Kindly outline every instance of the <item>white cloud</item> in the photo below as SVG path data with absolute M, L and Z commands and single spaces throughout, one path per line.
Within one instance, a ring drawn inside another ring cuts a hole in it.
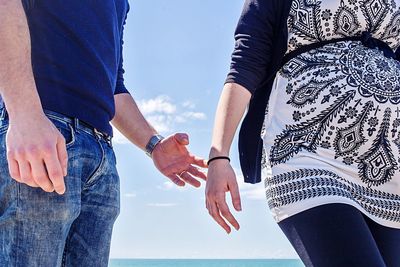
M 131 142 L 119 131 L 113 126 L 113 143 L 120 144 L 128 144 Z
M 182 105 L 184 108 L 193 109 L 197 106 L 192 102 L 193 101 L 188 100 L 184 102 L 183 101 Z
M 242 197 L 252 200 L 259 200 L 266 201 L 266 197 L 264 185 L 262 182 L 257 184 L 252 184 L 246 183 L 244 182 L 244 178 L 240 169 L 236 168 L 235 167 L 235 171 L 239 187 L 241 194 Z
M 206 120 L 207 117 L 205 113 L 199 112 L 187 112 L 183 113 L 184 114 L 182 115 L 186 118 L 194 120 Z
M 163 133 L 172 131 L 171 124 L 172 126 L 173 121 L 173 117 L 168 115 L 160 114 L 156 114 L 158 115 L 154 115 L 146 116 L 146 118 L 153 127 L 158 131 Z
M 128 193 L 124 193 L 123 196 L 127 198 L 134 198 L 138 195 L 134 192 L 130 192 Z
M 163 184 L 158 186 L 158 189 L 165 191 L 177 190 L 180 191 L 185 191 L 189 188 L 188 187 L 187 185 L 183 187 L 177 185 L 170 181 L 165 181 Z
M 182 124 L 200 120 L 206 120 L 207 118 L 205 113 L 193 110 L 196 106 L 192 101 L 188 100 L 182 103 L 175 104 L 173 100 L 169 96 L 161 95 L 151 99 L 145 99 L 137 101 L 140 110 L 153 127 L 159 132 L 165 134 L 171 133 L 173 131 L 177 128 L 177 124 Z M 113 126 L 114 135 L 113 142 L 117 144 L 128 144 L 131 142 L 124 136 Z M 185 111 L 188 109 L 192 109 L 192 111 Z
M 168 96 L 162 95 L 152 99 L 146 100 L 142 100 L 138 102 L 138 105 L 142 113 L 145 115 L 157 113 L 170 114 L 174 114 L 176 111 L 176 107 L 175 105 L 171 103 L 171 100 Z
M 175 128 L 177 124 L 182 124 L 187 123 L 190 121 L 204 120 L 207 118 L 206 114 L 198 111 L 184 111 L 190 109 L 194 109 L 196 106 L 192 101 L 188 100 L 180 104 L 175 104 L 173 100 L 168 96 L 164 95 L 160 95 L 152 99 L 138 101 L 138 105 L 141 111 L 149 122 L 156 128 L 158 132 L 165 133 L 172 132 Z
M 252 200 L 261 200 L 266 201 L 266 193 L 264 188 L 258 184 L 256 185 L 251 185 L 256 188 L 254 188 L 242 191 L 242 196 Z
M 179 205 L 176 203 L 148 203 L 147 206 L 152 207 L 173 207 Z

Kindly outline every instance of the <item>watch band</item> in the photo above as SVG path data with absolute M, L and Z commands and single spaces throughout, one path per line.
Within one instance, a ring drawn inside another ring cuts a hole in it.
M 152 154 L 152 153 L 156 146 L 158 144 L 165 138 L 157 133 L 156 135 L 152 136 L 147 144 L 145 149 L 146 153 L 150 158 Z

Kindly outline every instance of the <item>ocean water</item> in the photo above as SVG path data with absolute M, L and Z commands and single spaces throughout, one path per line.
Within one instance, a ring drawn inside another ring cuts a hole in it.
M 111 259 L 108 267 L 305 267 L 299 260 L 284 259 L 286 260 L 264 259 L 231 259 L 223 260 L 225 259 L 217 260 L 211 259 L 207 260 L 199 259 L 200 260 L 193 259 L 188 260 L 182 259 L 177 260 L 169 259 Z

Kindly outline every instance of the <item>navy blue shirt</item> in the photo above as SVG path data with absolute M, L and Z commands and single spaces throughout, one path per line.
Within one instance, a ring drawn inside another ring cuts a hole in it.
M 129 93 L 124 85 L 122 56 L 123 28 L 129 8 L 128 0 L 22 0 L 30 29 L 32 53 L 32 61 L 34 76 L 43 108 L 65 114 L 65 115 L 78 118 L 101 131 L 112 135 L 112 128 L 109 122 L 113 117 L 115 113 L 114 94 Z

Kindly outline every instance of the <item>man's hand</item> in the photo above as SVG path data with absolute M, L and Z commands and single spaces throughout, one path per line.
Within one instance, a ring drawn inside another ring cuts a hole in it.
M 160 172 L 169 178 L 173 182 L 179 186 L 183 186 L 188 183 L 196 187 L 201 185 L 197 178 L 206 180 L 206 174 L 200 171 L 197 167 L 206 168 L 208 164 L 202 159 L 190 154 L 186 147 L 189 143 L 189 139 L 187 134 L 178 133 L 168 137 L 156 145 L 152 153 L 153 162 Z M 151 136 L 155 135 L 157 132 L 143 116 L 131 95 L 126 93 L 123 93 L 115 95 L 116 113 L 111 123 L 126 137 L 134 144 L 144 151 Z
M 206 185 L 206 206 L 210 214 L 217 223 L 229 234 L 232 230 L 225 220 L 225 219 L 238 231 L 240 227 L 239 224 L 229 209 L 225 197 L 226 192 L 230 192 L 233 205 L 236 211 L 241 211 L 241 203 L 238 185 L 237 183 L 235 174 L 229 162 L 225 160 L 217 160 L 210 163 L 207 182 Z
M 59 195 L 65 193 L 65 186 L 63 177 L 67 175 L 67 160 L 68 160 L 65 142 L 64 138 L 51 121 L 43 114 L 19 116 L 18 118 L 10 119 L 9 127 L 6 138 L 7 156 L 10 174 L 12 178 L 21 183 L 24 183 L 32 187 L 39 187 L 48 192 L 56 191 Z
M 206 168 L 207 164 L 204 159 L 199 158 L 189 153 L 186 147 L 189 143 L 189 139 L 187 134 L 178 133 L 168 137 L 159 143 L 155 148 L 152 154 L 153 161 L 158 170 L 170 179 L 178 186 L 183 186 L 188 183 L 195 187 L 200 187 L 201 183 L 196 178 L 206 180 L 206 174 L 199 170 L 198 167 L 202 168 Z

